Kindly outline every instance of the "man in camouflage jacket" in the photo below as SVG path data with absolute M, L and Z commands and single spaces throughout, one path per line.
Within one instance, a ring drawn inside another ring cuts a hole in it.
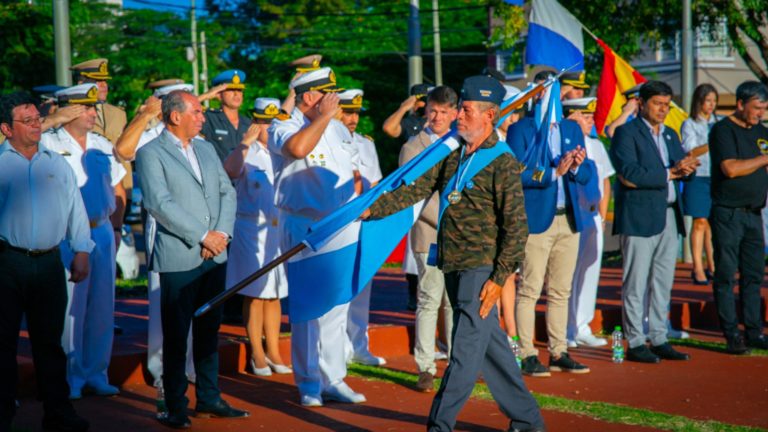
M 536 402 L 527 390 L 499 322 L 496 306 L 502 287 L 521 261 L 527 234 L 527 225 L 519 164 L 509 152 L 500 155 L 476 174 L 463 190 L 457 191 L 461 197 L 449 205 L 441 203 L 444 208 L 438 231 L 438 251 L 437 264 L 445 274 L 446 287 L 454 312 L 453 350 L 450 363 L 432 405 L 428 425 L 430 431 L 448 431 L 453 429 L 459 411 L 470 395 L 479 372 L 483 372 L 484 378 L 503 413 L 510 418 L 510 430 L 543 431 L 543 422 Z M 492 148 L 499 142 L 494 126 L 505 90 L 497 81 L 484 75 L 465 79 L 458 119 L 458 130 L 464 150 L 455 152 L 411 185 L 384 196 L 370 208 L 370 217 L 379 218 L 396 212 L 429 197 L 434 192 L 455 188 L 455 183 L 451 180 L 459 167 L 464 165 L 476 150 Z

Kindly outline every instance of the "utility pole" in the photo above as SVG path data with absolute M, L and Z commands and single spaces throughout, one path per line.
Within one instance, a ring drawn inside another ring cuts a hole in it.
M 72 74 L 70 70 L 71 64 L 71 50 L 69 26 L 69 0 L 53 0 L 54 41 L 55 47 L 55 61 L 56 81 L 59 86 L 72 86 Z
M 199 94 L 199 83 L 198 62 L 197 33 L 195 0 L 190 0 L 191 5 L 190 12 L 191 29 L 192 63 L 193 84 L 194 94 Z
M 201 78 L 203 86 L 203 93 L 206 93 L 208 90 L 208 71 L 207 58 L 206 37 L 204 31 L 200 33 L 200 52 L 202 63 L 202 71 Z M 209 107 L 209 102 L 207 99 L 204 103 L 205 107 Z
M 692 27 L 692 21 L 691 0 L 683 0 L 683 18 L 682 41 L 682 64 L 681 75 L 682 81 L 681 85 L 682 101 L 682 108 L 685 110 L 689 109 L 692 97 L 694 85 L 694 53 L 693 49 L 694 37 Z
M 408 70 L 409 90 L 414 84 L 419 84 L 423 82 L 422 60 L 421 53 L 421 36 L 419 18 L 419 0 L 410 0 L 410 11 L 408 23 Z
M 439 10 L 438 0 L 432 0 L 433 13 L 432 11 L 433 19 L 434 61 L 435 75 L 435 83 L 439 86 L 443 84 L 442 75 L 441 45 L 440 38 Z

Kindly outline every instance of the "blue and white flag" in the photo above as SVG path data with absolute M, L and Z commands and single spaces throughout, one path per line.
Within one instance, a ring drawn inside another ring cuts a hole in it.
M 455 129 L 450 132 L 382 180 L 374 187 L 311 226 L 307 235 L 302 242 L 309 248 L 285 263 L 290 293 L 289 297 L 290 322 L 300 322 L 318 318 L 336 306 L 350 301 L 366 286 L 417 220 L 426 200 L 383 219 L 359 221 L 359 216 L 384 194 L 391 192 L 404 185 L 410 185 L 460 146 Z M 527 95 L 535 86 L 530 86 L 503 104 L 502 108 Z
M 460 146 L 454 131 L 452 131 L 381 181 L 378 185 L 311 226 L 308 235 L 302 242 L 311 250 L 301 254 L 288 261 L 286 270 L 288 276 L 290 293 L 289 297 L 290 317 L 291 322 L 300 322 L 318 318 L 337 305 L 349 302 L 370 281 L 418 218 L 423 206 L 423 202 L 382 219 L 366 221 L 358 220 L 359 216 L 383 194 L 412 183 Z
M 584 70 L 584 47 L 581 23 L 566 9 L 555 0 L 533 0 L 529 22 L 525 59 L 526 64 L 533 65 L 545 65 L 559 70 L 577 65 L 572 69 L 579 71 Z
M 519 161 L 528 168 L 533 168 L 535 173 L 543 175 L 545 168 L 550 165 L 552 157 L 549 146 L 550 132 L 550 125 L 553 123 L 558 123 L 563 119 L 562 105 L 560 98 L 560 86 L 559 82 L 556 78 L 552 77 L 540 102 L 535 104 L 534 115 L 536 130 L 536 134 L 532 145 L 528 147 L 525 154 Z M 542 177 L 534 175 L 534 179 L 541 180 Z

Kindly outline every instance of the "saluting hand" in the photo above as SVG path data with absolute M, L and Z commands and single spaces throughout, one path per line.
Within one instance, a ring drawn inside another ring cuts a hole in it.
M 146 99 L 144 103 L 139 110 L 140 113 L 149 117 L 150 118 L 154 118 L 158 116 L 161 112 L 162 105 L 162 101 L 158 98 L 154 96 L 151 96 Z
M 79 117 L 84 113 L 87 109 L 85 105 L 77 104 L 73 104 L 58 109 L 50 116 L 49 120 L 53 122 L 57 126 L 66 124 Z
M 340 110 L 339 105 L 339 98 L 338 94 L 334 93 L 325 93 L 317 106 L 317 110 L 318 114 L 332 117 L 332 118 L 336 116 Z
M 75 254 L 71 264 L 70 271 L 70 276 L 69 281 L 76 283 L 80 282 L 86 278 L 89 272 L 89 254 L 84 252 L 79 252 Z
M 491 280 L 485 282 L 480 294 L 479 298 L 481 302 L 479 313 L 480 317 L 484 320 L 489 315 L 492 309 L 496 304 L 497 300 L 500 298 L 502 287 Z
M 252 144 L 257 140 L 261 130 L 262 125 L 256 123 L 252 123 L 245 133 L 241 144 L 248 146 Z

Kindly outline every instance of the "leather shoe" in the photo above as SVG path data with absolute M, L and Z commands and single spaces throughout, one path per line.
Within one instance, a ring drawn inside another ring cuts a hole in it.
M 744 340 L 741 335 L 737 335 L 732 338 L 727 339 L 726 349 L 726 353 L 740 355 L 746 354 L 750 351 L 745 344 Z
M 640 345 L 640 346 L 628 349 L 626 353 L 626 358 L 628 361 L 632 361 L 644 363 L 660 363 L 660 358 L 648 349 L 647 345 Z
M 68 404 L 56 409 L 45 411 L 42 421 L 42 426 L 44 430 L 48 430 L 66 432 L 86 432 L 89 428 L 89 422 L 81 417 L 76 413 L 71 405 Z
M 195 418 L 244 418 L 249 416 L 249 412 L 231 407 L 227 402 L 221 399 L 218 402 L 212 405 L 197 405 L 195 411 Z
M 768 350 L 768 339 L 765 335 L 761 335 L 758 337 L 753 339 L 749 339 L 745 342 L 747 347 L 759 349 L 764 350 Z
M 690 358 L 689 354 L 680 352 L 676 350 L 668 343 L 663 344 L 658 346 L 653 346 L 650 348 L 651 352 L 659 357 L 659 358 L 667 360 L 689 360 Z
M 420 372 L 418 376 L 416 387 L 418 391 L 425 392 L 430 392 L 434 391 L 434 378 L 432 374 L 428 372 Z
M 170 428 L 177 429 L 187 429 L 191 427 L 191 423 L 190 419 L 186 415 L 182 413 L 172 414 L 165 412 L 157 415 L 157 420 L 163 425 Z

